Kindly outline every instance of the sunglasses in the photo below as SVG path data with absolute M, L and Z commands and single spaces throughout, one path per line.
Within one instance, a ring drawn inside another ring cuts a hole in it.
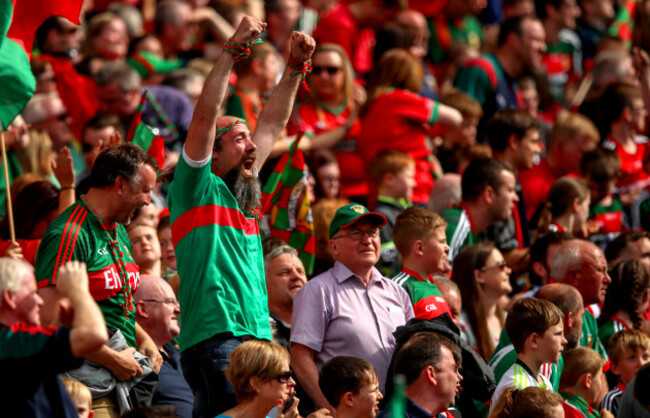
M 330 66 L 313 66 L 312 71 L 312 73 L 318 75 L 325 71 L 330 75 L 333 75 L 339 72 L 341 69 L 340 67 Z
M 485 266 L 480 269 L 481 271 L 485 271 L 489 269 L 495 269 L 495 268 L 501 271 L 502 273 L 508 267 L 506 261 L 504 260 L 500 260 L 496 265 L 490 266 Z
M 290 371 L 286 371 L 288 372 L 285 372 L 276 376 L 275 378 L 278 382 L 283 383 L 288 383 L 289 381 L 293 376 L 292 372 Z
M 52 120 L 65 121 L 69 118 L 70 118 L 70 114 L 66 112 L 52 117 Z

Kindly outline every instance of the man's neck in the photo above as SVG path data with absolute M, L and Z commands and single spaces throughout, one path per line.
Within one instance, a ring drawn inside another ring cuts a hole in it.
M 471 225 L 473 234 L 479 234 L 493 223 L 493 221 L 486 210 L 486 206 L 479 202 L 467 202 L 463 201 L 464 208 L 465 208 L 471 220 Z
M 634 140 L 635 135 L 629 124 L 623 121 L 617 121 L 612 123 L 610 129 L 610 136 L 617 142 L 623 146 L 628 146 L 636 144 Z
M 277 317 L 285 323 L 291 325 L 292 313 L 292 304 L 285 306 L 273 304 L 269 301 L 269 311 L 273 313 Z
M 548 154 L 547 153 L 546 162 L 552 173 L 558 178 L 566 174 L 567 174 L 567 170 L 563 166 L 561 162 L 559 156 L 552 152 Z
M 111 190 L 96 188 L 91 188 L 86 195 L 86 200 L 92 207 L 105 225 L 111 225 L 117 221 L 117 218 L 114 212 L 113 205 L 116 199 L 115 195 Z
M 523 70 L 523 66 L 516 56 L 515 57 L 511 51 L 504 46 L 499 48 L 495 53 L 495 55 L 499 63 L 507 75 L 511 78 L 518 78 L 522 74 Z
M 445 411 L 447 409 L 442 405 L 440 405 L 438 401 L 438 397 L 432 395 L 425 390 L 423 390 L 415 385 L 412 385 L 406 388 L 406 394 L 407 398 L 423 409 L 427 412 L 434 416 Z
M 500 153 L 495 153 L 495 158 L 507 162 L 515 170 L 515 174 L 516 174 L 520 171 L 525 170 L 526 167 L 519 167 L 517 163 L 517 161 L 513 152 L 509 148 Z
M 418 259 L 413 259 L 412 257 L 404 258 L 403 264 L 403 268 L 411 271 L 415 273 L 424 281 L 428 281 L 429 273 L 425 268 L 421 266 Z
M 140 273 L 143 274 L 148 274 L 160 277 L 162 276 L 162 263 L 160 259 L 159 260 L 155 260 L 149 263 L 139 266 L 140 268 Z

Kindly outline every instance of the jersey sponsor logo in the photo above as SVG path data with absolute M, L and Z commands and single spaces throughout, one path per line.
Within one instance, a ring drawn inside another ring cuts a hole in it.
M 104 247 L 97 250 L 98 255 L 101 256 L 108 255 L 108 250 Z
M 89 271 L 89 286 L 91 294 L 95 300 L 103 300 L 108 299 L 122 292 L 123 290 L 123 282 L 116 264 L 111 264 L 105 268 L 97 271 Z M 140 278 L 139 269 L 136 264 L 127 262 L 127 272 L 129 284 L 132 292 L 136 291 L 140 283 Z
M 423 298 L 414 304 L 414 312 L 416 317 L 422 319 L 432 319 L 437 317 L 445 313 L 449 313 L 449 309 L 446 300 L 441 297 L 432 295 Z

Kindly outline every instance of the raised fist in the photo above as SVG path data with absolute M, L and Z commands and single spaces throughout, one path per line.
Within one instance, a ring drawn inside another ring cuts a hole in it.
M 300 61 L 305 61 L 311 58 L 313 52 L 315 48 L 316 44 L 315 40 L 310 36 L 302 32 L 294 31 L 291 36 L 291 55 L 295 60 Z
M 245 16 L 242 20 L 237 28 L 234 33 L 233 38 L 237 43 L 242 44 L 248 43 L 258 37 L 265 29 L 267 24 L 259 19 L 254 17 L 249 16 Z

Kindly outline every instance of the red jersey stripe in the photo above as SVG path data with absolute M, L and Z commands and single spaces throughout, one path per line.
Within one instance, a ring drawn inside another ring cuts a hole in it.
M 55 259 L 55 267 L 53 270 L 53 274 L 50 280 L 50 284 L 55 284 L 56 274 L 58 270 L 58 265 L 60 264 L 59 260 L 64 249 L 64 244 L 67 233 L 68 228 L 70 224 L 77 215 L 80 209 L 84 209 L 80 206 L 74 210 L 68 219 L 64 228 L 63 232 L 61 236 L 61 240 L 56 258 Z
M 172 224 L 172 238 L 175 246 L 189 233 L 196 228 L 215 224 L 219 226 L 226 226 L 241 230 L 245 235 L 259 235 L 259 227 L 256 219 L 252 218 L 246 218 L 238 209 L 219 206 L 214 204 L 195 207 L 181 214 Z
M 79 228 L 85 218 L 86 212 L 84 208 L 80 205 L 73 211 L 64 228 L 60 245 L 50 284 L 55 284 L 58 270 L 63 263 L 67 261 L 69 257 L 71 257 L 73 252 L 67 250 L 70 244 L 72 232 L 77 231 L 74 238 L 76 240 Z

